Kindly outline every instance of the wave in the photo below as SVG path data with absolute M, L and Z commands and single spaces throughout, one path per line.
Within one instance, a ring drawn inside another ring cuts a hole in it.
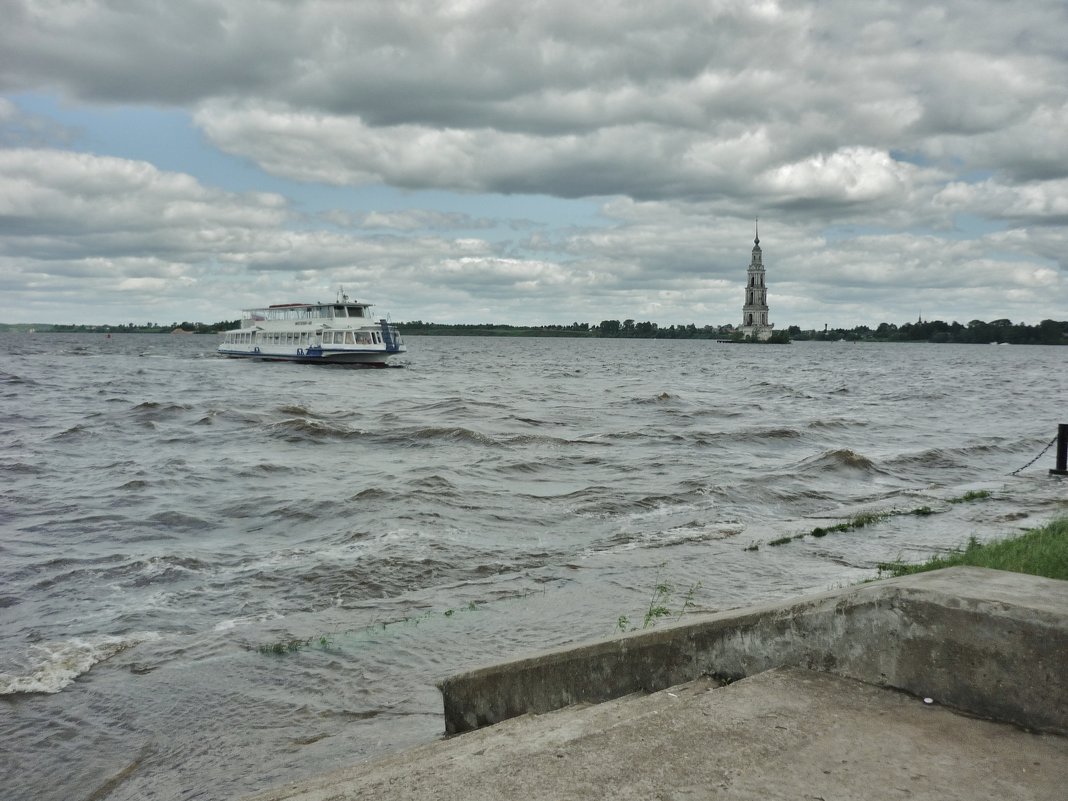
M 301 405 L 295 404 L 287 404 L 278 407 L 278 410 L 281 414 L 293 416 L 308 417 L 319 417 L 307 408 Z
M 657 516 L 668 513 L 674 513 L 684 509 L 691 508 L 694 500 L 688 493 L 679 495 L 649 495 L 636 498 L 599 498 L 592 502 L 578 507 L 575 511 L 579 514 L 604 519 L 622 516 L 632 520 L 637 520 L 653 515 Z
M 768 428 L 742 432 L 738 434 L 732 434 L 731 436 L 741 441 L 752 440 L 758 441 L 768 439 L 795 439 L 799 438 L 803 435 L 796 429 L 782 427 L 780 428 Z
M 183 531 L 203 531 L 212 528 L 214 524 L 207 520 L 193 515 L 175 511 L 165 511 L 151 515 L 147 520 L 152 523 L 168 529 L 175 529 Z
M 233 475 L 239 478 L 258 478 L 276 473 L 291 473 L 298 472 L 299 468 L 286 464 L 278 462 L 262 462 L 257 464 L 245 466 L 235 471 Z
M 869 473 L 880 473 L 884 472 L 870 459 L 861 454 L 849 449 L 837 449 L 824 452 L 818 456 L 803 460 L 797 468 L 802 470 L 841 471 L 855 471 Z
M 672 395 L 666 391 L 662 391 L 656 395 L 636 398 L 632 399 L 631 403 L 639 405 L 654 405 L 663 404 L 677 400 L 677 397 Z
M 41 467 L 37 465 L 20 462 L 0 465 L 0 469 L 4 474 L 15 475 L 23 475 L 36 476 L 44 474 L 45 470 Z
M 63 442 L 73 440 L 78 440 L 93 436 L 94 434 L 91 429 L 80 424 L 77 424 L 69 428 L 50 437 L 50 441 Z
M 146 641 L 159 639 L 160 635 L 154 631 L 122 636 L 104 635 L 82 638 L 74 638 L 58 643 L 32 645 L 29 662 L 18 676 L 0 672 L 0 695 L 27 694 L 56 694 L 96 665 Z
M 811 421 L 807 426 L 811 429 L 822 429 L 837 430 L 867 426 L 867 423 L 840 419 L 824 419 Z
M 384 438 L 387 442 L 412 447 L 419 447 L 439 443 L 448 443 L 473 444 L 494 447 L 500 447 L 501 443 L 489 436 L 465 427 L 455 426 L 431 426 L 407 431 L 398 431 L 388 435 Z
M 360 438 L 367 433 L 357 429 L 352 429 L 346 426 L 308 418 L 294 417 L 268 424 L 267 428 L 268 434 L 293 442 L 299 442 L 312 440 Z
M 507 410 L 511 408 L 508 404 L 497 401 L 484 400 L 457 396 L 449 396 L 440 398 L 428 403 L 411 405 L 411 412 L 431 412 L 435 414 L 450 413 L 466 413 L 474 409 L 496 409 Z
M 48 589 L 62 585 L 71 586 L 72 581 L 82 583 L 88 580 L 110 583 L 121 583 L 127 586 L 141 587 L 159 583 L 168 583 L 186 578 L 194 574 L 211 573 L 211 565 L 194 557 L 174 556 L 157 556 L 114 564 L 112 563 L 126 558 L 118 554 L 94 560 L 52 560 L 44 566 L 50 568 L 73 568 L 39 580 L 32 587 L 36 590 Z
M 974 462 L 974 457 L 978 455 L 1000 452 L 1004 450 L 1004 446 L 1000 444 L 978 444 L 956 448 L 933 448 L 915 453 L 903 454 L 890 460 L 887 464 L 897 467 L 950 467 L 955 468 L 971 466 Z
M 0 385 L 16 385 L 37 386 L 40 384 L 32 379 L 3 371 L 0 371 Z
M 787 385 L 776 382 L 766 381 L 760 381 L 751 385 L 751 392 L 762 397 L 775 397 L 797 399 L 809 399 L 814 397 L 808 393 Z
M 145 401 L 128 410 L 131 415 L 145 422 L 153 422 L 172 419 L 191 409 L 189 405 L 164 402 Z
M 583 444 L 579 441 L 558 437 L 546 435 L 526 434 L 514 434 L 503 439 L 501 442 L 507 445 L 536 445 L 540 444 L 551 445 L 560 445 Z

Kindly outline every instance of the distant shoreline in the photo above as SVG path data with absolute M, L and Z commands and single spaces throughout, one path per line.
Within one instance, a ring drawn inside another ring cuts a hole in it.
M 957 322 L 923 321 L 898 325 L 882 323 L 877 327 L 860 326 L 850 329 L 803 330 L 796 325 L 776 329 L 773 344 L 784 344 L 791 341 L 854 342 L 924 342 L 940 344 L 969 344 L 1068 345 L 1068 321 L 1043 320 L 1039 325 L 1015 324 L 1005 318 L 989 322 L 974 320 L 966 325 Z M 651 322 L 604 320 L 600 324 L 578 323 L 567 325 L 523 326 L 499 323 L 467 324 L 426 323 L 421 321 L 395 323 L 402 336 L 469 336 L 595 339 L 668 339 L 709 340 L 734 343 L 743 341 L 732 325 L 698 327 L 694 324 L 663 327 Z M 217 334 L 238 327 L 238 321 L 221 321 L 209 324 L 184 322 L 169 325 L 145 324 L 104 325 L 36 324 L 0 324 L 0 332 L 23 333 L 158 334 Z

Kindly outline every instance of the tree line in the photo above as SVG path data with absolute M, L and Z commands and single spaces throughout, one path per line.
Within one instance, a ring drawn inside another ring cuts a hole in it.
M 988 322 L 976 319 L 966 324 L 937 320 L 903 324 L 881 323 L 875 328 L 863 325 L 852 328 L 803 329 L 795 325 L 776 331 L 772 340 L 777 342 L 814 340 L 819 341 L 871 341 L 982 344 L 1037 344 L 1068 345 L 1068 321 L 1044 320 L 1037 325 L 1014 323 L 1004 318 Z M 727 339 L 738 341 L 744 337 L 734 325 L 698 326 L 694 323 L 664 326 L 648 321 L 606 319 L 597 324 L 575 322 L 569 325 L 517 326 L 502 324 L 448 324 L 417 321 L 396 324 L 401 333 L 431 335 L 573 336 L 579 337 L 670 339 Z
M 790 326 L 787 330 L 793 340 L 827 340 L 917 342 L 975 344 L 1032 344 L 1063 345 L 1068 344 L 1068 321 L 1058 321 L 1047 319 L 1034 326 L 1023 323 L 1014 324 L 1008 319 L 1003 318 L 987 322 L 976 318 L 965 325 L 955 321 L 950 323 L 939 320 L 900 324 L 881 323 L 874 329 L 864 325 L 849 329 L 838 328 L 819 331 L 804 331 L 796 326 Z
M 1044 320 L 1034 326 L 1002 318 L 988 322 L 976 319 L 965 324 L 935 320 L 901 324 L 881 323 L 874 328 L 865 325 L 849 328 L 804 329 L 794 325 L 775 331 L 773 342 L 806 341 L 870 341 L 981 344 L 1029 344 L 1068 345 L 1068 321 Z M 468 336 L 518 336 L 665 339 L 720 339 L 739 341 L 744 337 L 734 325 L 697 325 L 693 323 L 664 326 L 648 321 L 607 319 L 595 324 L 579 322 L 563 325 L 523 326 L 497 323 L 455 324 L 426 322 L 419 320 L 395 324 L 402 334 Z M 99 325 L 61 324 L 0 324 L 0 330 L 34 330 L 42 332 L 82 333 L 169 333 L 176 330 L 200 334 L 211 334 L 239 328 L 240 320 L 225 320 L 213 323 L 187 322 Z

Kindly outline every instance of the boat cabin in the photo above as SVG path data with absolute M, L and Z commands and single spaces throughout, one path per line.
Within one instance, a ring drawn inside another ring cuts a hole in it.
M 321 320 L 328 319 L 357 319 L 366 320 L 370 319 L 369 310 L 372 305 L 356 302 L 328 304 L 279 304 L 264 308 L 243 310 L 242 316 L 243 322 L 251 324 L 267 321 Z

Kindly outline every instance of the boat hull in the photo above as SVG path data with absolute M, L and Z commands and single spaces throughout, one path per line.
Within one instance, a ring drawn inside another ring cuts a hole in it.
M 335 364 L 385 367 L 390 356 L 405 352 L 406 348 L 402 345 L 394 351 L 315 348 L 287 350 L 257 348 L 228 348 L 224 346 L 219 346 L 218 353 L 224 357 L 250 359 L 264 361 L 284 361 L 311 364 Z

